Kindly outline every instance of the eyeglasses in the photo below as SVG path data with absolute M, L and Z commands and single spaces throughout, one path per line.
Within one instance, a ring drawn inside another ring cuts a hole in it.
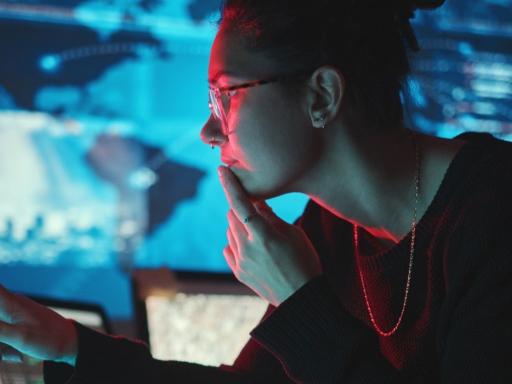
M 227 114 L 229 111 L 230 101 L 231 97 L 235 95 L 239 89 L 249 88 L 257 86 L 276 82 L 286 80 L 292 78 L 309 74 L 311 71 L 306 72 L 302 72 L 289 75 L 285 75 L 277 76 L 261 80 L 257 80 L 237 85 L 222 87 L 209 87 L 209 101 L 208 105 L 213 117 L 220 122 L 223 135 L 226 136 L 231 133 L 228 128 L 227 119 Z

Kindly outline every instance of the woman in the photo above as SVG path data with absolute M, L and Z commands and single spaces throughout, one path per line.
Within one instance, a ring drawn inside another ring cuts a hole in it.
M 319 0 L 312 5 L 293 1 L 227 0 L 209 64 L 211 116 L 200 134 L 204 142 L 221 149 L 223 162 L 230 167 L 220 167 L 220 178 L 230 205 L 228 239 L 224 255 L 236 277 L 270 303 L 267 311 L 233 366 L 211 367 L 152 359 L 145 345 L 127 339 L 107 337 L 68 320 L 23 298 L 2 290 L 3 321 L 0 340 L 22 351 L 44 359 L 47 383 L 111 382 L 192 383 L 264 382 L 271 383 L 489 383 L 512 382 L 507 348 L 512 343 L 512 282 L 512 247 L 506 239 L 512 220 L 512 145 L 485 134 L 467 133 L 449 141 L 410 131 L 403 123 L 400 87 L 408 71 L 407 48 L 418 49 L 409 21 L 415 8 L 433 8 L 440 2 Z M 265 199 L 295 191 L 311 197 L 301 218 L 292 226 L 278 218 L 265 203 Z

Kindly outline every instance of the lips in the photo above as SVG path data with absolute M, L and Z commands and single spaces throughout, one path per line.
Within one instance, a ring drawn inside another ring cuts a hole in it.
M 235 164 L 237 161 L 233 159 L 226 157 L 222 156 L 221 159 L 221 161 L 225 164 L 229 166 Z

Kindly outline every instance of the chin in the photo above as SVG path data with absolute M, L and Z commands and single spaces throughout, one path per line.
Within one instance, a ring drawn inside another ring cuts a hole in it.
M 243 172 L 237 172 L 238 170 L 232 169 L 234 174 L 237 176 L 242 186 L 251 200 L 253 201 L 266 200 L 283 195 L 287 193 L 286 191 L 276 189 L 271 186 L 264 186 L 259 183 L 257 179 L 247 177 L 250 174 Z

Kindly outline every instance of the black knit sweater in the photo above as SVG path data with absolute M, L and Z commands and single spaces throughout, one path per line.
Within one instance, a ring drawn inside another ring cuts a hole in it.
M 107 383 L 327 383 L 445 383 L 456 384 L 479 383 L 512 383 L 512 245 L 509 237 L 512 233 L 512 144 L 481 133 L 466 133 L 457 137 L 467 141 L 452 161 L 433 200 L 417 226 L 416 245 L 409 296 L 403 320 L 397 332 L 389 337 L 378 336 L 369 319 L 354 258 L 352 225 L 337 217 L 310 200 L 298 222 L 309 236 L 321 258 L 324 274 L 310 281 L 277 307 L 269 306 L 262 320 L 251 333 L 251 338 L 232 366 L 210 367 L 175 361 L 154 360 L 144 344 L 123 338 L 103 335 L 78 324 L 79 348 L 76 368 L 61 363 L 45 362 L 45 382 L 50 384 Z M 369 233 L 360 229 L 361 267 L 373 312 L 380 327 L 387 330 L 395 324 L 402 306 L 409 262 L 410 233 L 391 249 L 383 251 Z

